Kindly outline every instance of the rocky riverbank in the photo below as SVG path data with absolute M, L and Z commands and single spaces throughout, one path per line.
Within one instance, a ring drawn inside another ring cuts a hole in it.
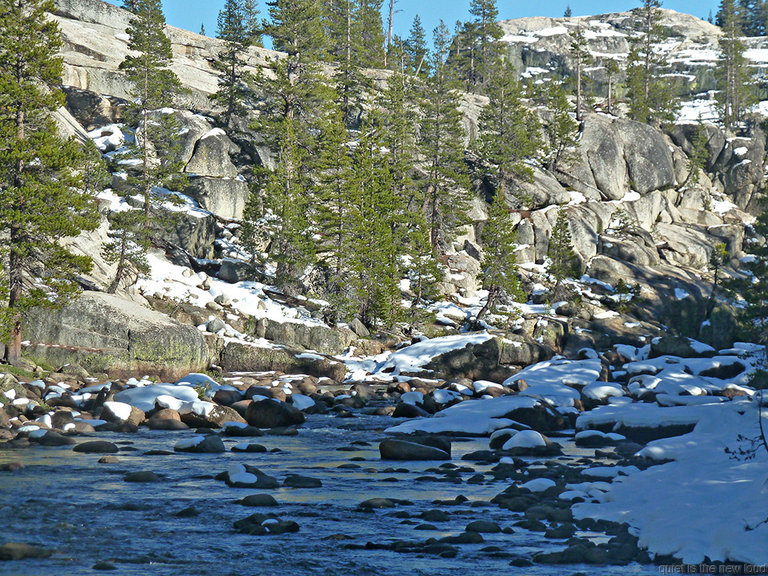
M 129 574 L 133 563 L 155 562 L 160 551 L 139 535 L 163 529 L 180 535 L 182 545 L 203 546 L 201 536 L 245 544 L 244 538 L 273 537 L 283 540 L 282 547 L 300 550 L 309 574 L 319 553 L 333 547 L 333 558 L 349 566 L 369 566 L 377 573 L 397 573 L 412 555 L 431 569 L 447 558 L 446 574 L 478 562 L 494 571 L 552 564 L 626 566 L 631 574 L 644 573 L 653 559 L 675 557 L 674 549 L 660 550 L 640 509 L 621 509 L 629 485 L 683 457 L 686 441 L 705 426 L 734 411 L 749 413 L 757 403 L 747 381 L 765 354 L 760 347 L 741 345 L 719 352 L 694 341 L 670 354 L 670 342 L 659 339 L 641 349 L 620 345 L 601 354 L 585 348 L 579 361 L 556 358 L 533 365 L 501 382 L 405 376 L 405 372 L 445 355 L 447 349 L 468 351 L 489 341 L 481 334 L 422 342 L 377 360 L 347 359 L 350 374 L 370 362 L 368 378 L 340 381 L 305 375 L 270 373 L 229 373 L 216 378 L 194 373 L 172 384 L 140 379 L 95 382 L 72 366 L 41 380 L 24 381 L 5 374 L 2 386 L 0 465 L 6 499 L 4 510 L 24 523 L 4 530 L 1 556 L 25 571 L 72 562 L 84 570 L 112 565 Z M 111 540 L 127 532 L 137 538 L 133 560 L 130 543 L 118 545 L 114 554 L 91 541 L 76 549 L 70 545 L 75 535 L 92 531 L 97 523 Z M 204 553 L 211 574 L 214 565 L 241 566 L 242 558 Z M 736 432 L 747 435 L 747 425 L 725 427 L 719 440 L 737 451 Z M 186 573 L 179 553 L 168 553 L 169 573 Z M 733 550 L 721 559 L 713 549 L 708 559 L 754 562 Z M 264 561 L 272 567 L 278 558 L 265 552 Z M 759 524 L 744 539 L 760 537 Z M 98 508 L 94 516 L 88 511 L 89 501 Z M 66 536 L 59 524 L 73 525 Z M 687 551 L 678 559 L 695 560 Z

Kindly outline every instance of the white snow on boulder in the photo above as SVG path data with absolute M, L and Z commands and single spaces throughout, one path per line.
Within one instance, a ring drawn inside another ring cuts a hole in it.
M 170 384 L 154 384 L 146 386 L 126 389 L 116 394 L 113 400 L 134 406 L 146 412 L 150 411 L 155 408 L 155 401 L 160 396 L 170 396 L 186 402 L 193 402 L 198 400 L 197 392 L 193 388 L 186 386 L 178 386 Z
M 416 432 L 433 433 L 453 433 L 480 436 L 487 436 L 497 430 L 513 426 L 515 422 L 503 416 L 514 410 L 522 408 L 533 408 L 541 403 L 538 399 L 521 396 L 504 396 L 497 398 L 466 401 L 449 407 L 430 418 L 418 418 L 409 420 L 386 430 L 389 433 L 412 433 Z
M 525 483 L 519 486 L 528 490 L 535 493 L 538 492 L 543 492 L 556 485 L 556 484 L 553 480 L 546 478 L 536 478 Z
M 469 345 L 478 345 L 489 341 L 494 337 L 485 331 L 481 333 L 455 335 L 425 340 L 409 346 L 392 353 L 386 361 L 378 367 L 378 372 L 393 368 L 395 374 L 417 371 L 425 366 L 437 356 L 456 350 L 464 348 Z
M 540 433 L 534 430 L 523 430 L 513 435 L 503 446 L 503 450 L 509 450 L 515 448 L 533 448 L 546 446 L 546 440 Z
M 108 409 L 115 417 L 122 421 L 125 421 L 129 419 L 131 414 L 132 409 L 131 405 L 123 402 L 115 401 L 108 401 L 104 403 L 104 407 Z

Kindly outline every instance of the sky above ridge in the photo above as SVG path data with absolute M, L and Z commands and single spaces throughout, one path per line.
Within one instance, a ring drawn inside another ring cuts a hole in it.
M 570 5 L 574 16 L 590 15 L 629 10 L 641 4 L 640 0 L 541 0 L 537 2 L 524 2 L 520 0 L 499 0 L 497 3 L 501 19 L 507 19 L 531 16 L 543 16 L 558 17 L 562 16 L 566 6 Z M 418 13 L 429 36 L 442 18 L 452 30 L 456 20 L 470 20 L 468 12 L 469 0 L 396 0 L 395 32 L 406 37 L 413 18 Z M 224 5 L 224 0 L 162 0 L 167 22 L 174 26 L 196 32 L 204 25 L 207 35 L 215 36 L 217 12 Z M 716 13 L 719 0 L 667 0 L 662 7 L 691 14 L 705 20 L 711 11 Z M 264 17 L 266 14 L 266 0 L 259 0 L 259 7 Z M 112 0 L 111 3 L 120 5 L 119 0 Z M 384 0 L 385 6 L 389 4 L 388 0 Z

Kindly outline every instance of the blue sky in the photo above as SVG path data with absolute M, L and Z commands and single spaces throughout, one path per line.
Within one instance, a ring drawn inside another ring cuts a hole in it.
M 502 19 L 530 16 L 561 16 L 569 3 L 575 16 L 596 14 L 628 10 L 638 6 L 641 0 L 544 0 L 523 2 L 519 0 L 499 0 L 497 4 Z M 396 33 L 406 36 L 414 16 L 418 13 L 429 36 L 442 18 L 452 30 L 456 20 L 469 20 L 468 7 L 471 0 L 398 0 L 396 4 L 395 29 Z M 197 32 L 204 23 L 207 35 L 215 36 L 217 12 L 223 6 L 224 0 L 162 0 L 167 22 L 172 25 Z M 663 7 L 692 14 L 701 18 L 706 18 L 710 11 L 717 12 L 718 0 L 670 0 L 663 3 Z M 259 5 L 262 15 L 266 15 L 266 0 L 259 0 Z M 111 2 L 120 5 L 119 1 L 115 0 Z M 388 7 L 388 0 L 383 1 Z

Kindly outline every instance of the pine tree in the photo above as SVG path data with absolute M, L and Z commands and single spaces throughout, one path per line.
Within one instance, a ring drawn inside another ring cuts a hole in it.
M 469 12 L 475 17 L 474 28 L 476 32 L 475 43 L 477 47 L 477 68 L 479 72 L 478 85 L 481 90 L 485 89 L 491 79 L 493 69 L 497 62 L 499 55 L 499 46 L 498 41 L 503 35 L 502 29 L 498 24 L 498 9 L 495 0 L 471 0 Z
M 572 11 L 570 5 L 567 5 L 563 15 L 564 18 L 571 18 L 572 16 Z
M 202 22 L 199 34 L 202 36 L 205 36 L 206 34 L 204 22 L 203 24 Z
M 522 104 L 522 90 L 514 68 L 508 64 L 500 64 L 499 69 L 489 85 L 490 104 L 481 112 L 479 123 L 480 135 L 476 143 L 477 152 L 485 165 L 489 164 L 494 168 L 498 188 L 501 192 L 500 197 L 506 198 L 505 182 L 510 176 L 530 180 L 532 176 L 532 171 L 526 160 L 536 155 L 541 145 L 539 134 L 540 128 L 537 116 Z
M 697 124 L 696 129 L 691 139 L 691 149 L 688 155 L 689 165 L 689 173 L 685 180 L 678 188 L 678 190 L 688 189 L 698 184 L 701 172 L 706 170 L 709 153 L 707 146 L 709 140 L 706 129 L 702 121 L 700 119 Z
M 764 11 L 765 9 L 763 0 L 738 0 L 738 5 L 735 7 L 740 15 L 742 33 L 746 36 L 750 37 L 765 36 L 765 16 Z M 718 25 L 723 26 L 722 21 L 718 13 Z M 723 6 L 724 2 L 721 2 L 721 11 Z
M 325 38 L 322 23 L 322 10 L 318 0 L 274 0 L 267 3 L 270 21 L 264 24 L 264 32 L 272 38 L 273 48 L 287 53 L 291 68 L 301 62 L 315 62 L 319 60 L 325 50 Z
M 567 162 L 573 154 L 573 150 L 578 143 L 578 124 L 570 117 L 570 107 L 563 85 L 554 81 L 550 81 L 545 88 L 545 103 L 548 114 L 544 123 L 544 133 L 546 138 L 542 151 L 542 162 L 549 171 L 557 171 L 562 162 Z
M 627 62 L 626 83 L 630 101 L 630 118 L 644 123 L 659 124 L 672 122 L 679 104 L 672 90 L 672 85 L 662 76 L 668 67 L 665 57 L 656 50 L 656 46 L 664 39 L 665 33 L 661 22 L 662 16 L 660 0 L 644 0 L 643 5 L 633 12 L 634 25 L 639 35 L 632 39 Z
M 395 223 L 402 210 L 398 199 L 393 192 L 390 172 L 382 153 L 381 136 L 375 115 L 363 124 L 360 138 L 354 153 L 352 182 L 353 198 L 350 209 L 351 236 L 353 249 L 349 255 L 350 283 L 357 315 L 367 326 L 390 325 L 398 318 L 400 308 L 399 273 L 398 258 L 399 254 Z
M 307 266 L 314 264 L 316 247 L 313 237 L 312 214 L 315 171 L 312 162 L 318 150 L 316 115 L 327 107 L 327 94 L 318 74 L 318 60 L 323 54 L 324 38 L 320 15 L 320 5 L 313 0 L 277 0 L 268 4 L 270 20 L 265 26 L 267 34 L 272 37 L 274 47 L 287 53 L 285 57 L 275 57 L 270 61 L 271 77 L 259 77 L 257 84 L 263 92 L 265 101 L 261 115 L 252 127 L 261 133 L 266 143 L 275 154 L 275 168 L 263 174 L 262 182 L 265 205 L 276 218 L 272 221 L 274 236 L 270 255 L 277 263 L 276 278 L 278 285 L 291 296 L 301 291 L 301 280 Z
M 444 249 L 448 240 L 457 227 L 464 223 L 465 208 L 469 200 L 467 168 L 464 159 L 464 144 L 465 134 L 459 109 L 460 101 L 455 82 L 446 63 L 446 58 L 449 45 L 449 31 L 443 22 L 434 30 L 434 50 L 431 57 L 432 75 L 425 84 L 419 138 L 420 153 L 423 158 L 426 172 L 423 211 L 430 228 L 430 239 L 432 246 L 439 250 Z
M 573 245 L 569 222 L 565 210 L 560 209 L 549 239 L 547 254 L 549 261 L 548 272 L 555 280 L 555 286 L 553 292 L 554 298 L 559 299 L 563 297 L 562 283 L 565 279 L 577 276 L 580 271 L 580 264 L 573 249 Z
M 354 315 L 354 311 L 350 309 L 348 256 L 353 249 L 351 245 L 351 218 L 350 214 L 352 199 L 352 154 L 350 146 L 350 137 L 344 123 L 343 112 L 333 110 L 324 120 L 319 140 L 322 144 L 314 168 L 318 172 L 315 196 L 317 200 L 317 214 L 315 218 L 318 230 L 322 237 L 319 248 L 320 265 L 328 270 L 328 280 L 326 284 L 327 298 L 340 316 L 346 318 Z
M 419 195 L 416 181 L 410 176 L 417 161 L 417 146 L 415 128 L 418 124 L 417 110 L 413 104 L 415 91 L 413 77 L 406 73 L 406 51 L 404 45 L 396 38 L 391 51 L 391 64 L 399 63 L 399 67 L 389 80 L 388 85 L 380 100 L 382 136 L 382 143 L 388 151 L 386 158 L 391 176 L 393 193 L 404 210 L 402 218 L 393 223 L 406 231 L 402 243 L 406 254 L 405 273 L 410 278 L 414 296 L 412 307 L 416 308 L 426 299 L 433 299 L 436 295 L 436 287 L 442 276 L 438 263 L 435 250 L 430 240 L 429 227 L 417 201 Z
M 582 107 L 583 99 L 583 70 L 585 66 L 591 63 L 592 59 L 585 36 L 579 23 L 572 38 L 570 48 L 570 53 L 576 64 L 576 120 L 580 123 L 583 119 Z
M 608 83 L 607 88 L 607 108 L 606 110 L 608 114 L 613 114 L 613 95 L 615 79 L 619 76 L 619 67 L 617 61 L 612 59 L 607 59 L 604 65 Z
M 523 300 L 523 293 L 517 274 L 515 251 L 515 243 L 516 235 L 510 219 L 504 192 L 500 188 L 497 192 L 489 209 L 489 215 L 482 232 L 483 253 L 481 279 L 483 287 L 489 292 L 486 302 L 479 312 L 476 318 L 478 322 L 490 311 L 494 311 L 498 303 L 505 297 L 517 301 Z
M 744 55 L 745 48 L 741 38 L 742 32 L 741 27 L 742 17 L 737 11 L 735 0 L 722 0 L 718 14 L 718 18 L 723 34 L 718 40 L 720 54 L 715 72 L 718 88 L 716 99 L 724 126 L 729 130 L 741 119 L 744 110 L 748 104 L 747 87 L 750 77 Z
M 407 40 L 405 42 L 406 59 L 408 72 L 417 76 L 429 74 L 429 67 L 428 58 L 429 52 L 426 43 L 426 34 L 421 22 L 420 18 L 417 14 L 414 18 Z
M 383 0 L 358 0 L 359 4 L 356 22 L 357 26 L 354 32 L 355 44 L 360 54 L 359 60 L 360 66 L 367 68 L 381 68 L 384 62 L 384 36 L 381 10 Z
M 129 118 L 140 123 L 135 139 L 142 155 L 141 176 L 141 186 L 144 199 L 145 218 L 150 219 L 151 189 L 167 176 L 164 169 L 170 167 L 167 163 L 162 166 L 162 159 L 166 154 L 161 142 L 169 142 L 169 133 L 175 129 L 173 115 L 162 114 L 158 117 L 151 117 L 152 112 L 173 104 L 175 95 L 181 90 L 181 83 L 170 67 L 172 60 L 171 42 L 165 33 L 165 21 L 160 0 L 133 0 L 134 16 L 128 24 L 129 48 L 138 55 L 128 55 L 120 65 L 120 69 L 124 70 L 131 86 L 130 93 L 133 101 L 129 109 Z
M 224 9 L 219 12 L 217 24 L 217 38 L 224 40 L 225 45 L 212 64 L 214 69 L 220 73 L 219 87 L 216 93 L 210 96 L 211 100 L 222 104 L 225 108 L 223 120 L 226 126 L 230 126 L 233 115 L 240 115 L 244 110 L 243 104 L 250 92 L 249 85 L 252 81 L 244 70 L 244 57 L 249 46 L 261 44 L 260 38 L 256 30 L 256 21 L 258 13 L 255 9 L 255 3 L 244 0 L 226 0 Z
M 82 190 L 82 175 L 78 170 L 82 155 L 77 144 L 59 137 L 52 113 L 65 103 L 59 88 L 63 64 L 57 55 L 61 42 L 58 24 L 49 16 L 56 8 L 53 0 L 1 0 L 0 7 L 0 227 L 4 240 L 0 248 L 2 283 L 0 291 L 6 304 L 0 311 L 0 338 L 7 340 L 6 361 L 15 364 L 21 360 L 21 335 L 26 314 L 32 308 L 59 304 L 78 292 L 77 276 L 90 269 L 90 258 L 74 254 L 61 245 L 61 239 L 76 236 L 82 231 L 95 229 L 99 221 L 92 195 Z
M 107 234 L 109 239 L 102 248 L 102 255 L 107 263 L 116 265 L 115 275 L 107 289 L 108 293 L 115 293 L 131 272 L 135 273 L 135 278 L 130 284 L 135 284 L 138 277 L 149 273 L 150 269 L 147 259 L 146 254 L 151 245 L 151 238 L 147 220 L 142 210 L 134 209 L 130 209 L 109 214 L 110 229 Z
M 396 11 L 395 7 L 397 0 L 388 0 L 388 7 L 387 30 L 385 53 L 384 51 L 384 67 L 386 68 L 390 66 L 389 59 L 390 52 L 393 46 L 393 39 L 394 19 Z

